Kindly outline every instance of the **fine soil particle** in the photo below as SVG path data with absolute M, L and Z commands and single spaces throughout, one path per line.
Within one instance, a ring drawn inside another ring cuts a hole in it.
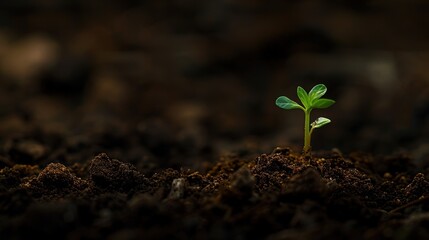
M 427 230 L 421 227 L 428 218 L 425 213 L 429 206 L 429 182 L 423 172 L 412 175 L 394 170 L 394 165 L 403 160 L 390 157 L 379 162 L 386 165 L 375 168 L 375 158 L 367 155 L 352 154 L 345 156 L 336 152 L 319 152 L 305 158 L 289 149 L 276 150 L 269 154 L 263 154 L 253 159 L 247 159 L 236 156 L 226 156 L 205 173 L 189 170 L 160 169 L 150 176 L 145 176 L 131 164 L 114 159 L 102 152 L 77 171 L 87 171 L 86 178 L 77 177 L 73 169 L 59 163 L 51 163 L 40 171 L 37 166 L 23 165 L 3 168 L 0 172 L 2 192 L 0 196 L 1 226 L 0 233 L 7 239 L 24 239 L 31 236 L 59 237 L 71 239 L 83 238 L 88 239 L 110 238 L 115 239 L 168 239 L 335 239 L 341 238 L 358 239 L 391 238 L 394 232 L 404 238 L 426 236 Z M 381 174 L 380 169 L 390 169 L 393 171 Z
M 106 154 L 102 153 L 94 158 L 89 165 L 89 176 L 90 180 L 95 186 L 99 188 L 116 190 L 125 192 L 137 187 L 144 187 L 144 181 L 145 179 L 143 175 L 137 171 L 135 167 L 130 164 L 124 163 L 119 161 L 115 159 L 110 159 Z

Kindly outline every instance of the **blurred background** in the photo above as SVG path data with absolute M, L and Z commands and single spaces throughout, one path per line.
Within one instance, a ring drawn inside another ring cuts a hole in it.
M 204 168 L 204 164 L 216 161 L 221 154 L 233 153 L 241 155 L 269 152 L 276 146 L 291 146 L 299 151 L 303 140 L 303 113 L 299 111 L 285 111 L 276 107 L 273 101 L 282 94 L 296 100 L 296 88 L 298 84 L 308 90 L 316 84 L 323 83 L 329 88 L 326 97 L 338 101 L 331 108 L 313 111 L 312 119 L 322 116 L 332 119 L 332 124 L 317 130 L 313 136 L 313 150 L 327 150 L 338 148 L 341 152 L 361 151 L 377 154 L 409 154 L 421 163 L 429 158 L 429 2 L 422 0 L 350 0 L 259 1 L 255 0 L 172 0 L 142 1 L 130 0 L 111 2 L 96 0 L 15 0 L 0 2 L 0 164 L 5 167 L 16 163 L 83 162 L 102 150 L 117 158 L 132 162 L 140 168 L 182 166 Z

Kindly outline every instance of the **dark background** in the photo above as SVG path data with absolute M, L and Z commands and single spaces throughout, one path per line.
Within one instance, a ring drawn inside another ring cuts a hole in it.
M 16 139 L 24 139 L 42 154 L 45 162 L 82 160 L 102 151 L 131 162 L 164 160 L 169 167 L 172 159 L 178 155 L 185 165 L 194 160 L 214 161 L 222 154 L 233 152 L 240 154 L 270 152 L 275 146 L 294 146 L 298 151 L 302 144 L 303 113 L 299 111 L 285 111 L 275 107 L 274 100 L 282 94 L 296 100 L 296 88 L 299 84 L 308 90 L 317 83 L 323 83 L 329 88 L 326 97 L 338 101 L 330 109 L 313 111 L 312 120 L 322 115 L 331 119 L 333 123 L 315 131 L 313 138 L 313 150 L 337 148 L 344 152 L 364 151 L 376 154 L 409 154 L 419 161 L 426 161 L 429 154 L 429 14 L 429 3 L 423 0 L 409 1 L 293 1 L 219 0 L 119 1 L 115 3 L 103 1 L 16 0 L 0 2 L 0 141 L 5 157 Z

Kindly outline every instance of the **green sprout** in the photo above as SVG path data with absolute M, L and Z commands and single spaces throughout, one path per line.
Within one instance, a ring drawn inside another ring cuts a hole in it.
M 310 114 L 313 109 L 321 109 L 328 108 L 336 102 L 330 99 L 320 98 L 326 93 L 327 89 L 324 84 L 318 84 L 311 89 L 308 94 L 302 87 L 298 86 L 297 90 L 297 94 L 302 104 L 300 105 L 294 101 L 284 96 L 278 97 L 276 101 L 276 105 L 281 108 L 288 110 L 293 109 L 299 109 L 303 110 L 305 114 L 304 137 L 304 149 L 303 147 L 304 154 L 308 154 L 311 149 L 310 141 L 311 143 L 311 134 L 313 133 L 314 129 L 319 128 L 331 122 L 331 120 L 324 117 L 320 117 L 310 124 Z

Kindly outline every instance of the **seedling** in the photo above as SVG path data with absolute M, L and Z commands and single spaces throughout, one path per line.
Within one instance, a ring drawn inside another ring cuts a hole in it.
M 304 146 L 303 148 L 304 154 L 308 154 L 311 150 L 311 136 L 315 128 L 319 128 L 331 122 L 331 120 L 324 117 L 320 117 L 310 124 L 310 114 L 313 109 L 321 109 L 329 107 L 336 102 L 330 99 L 320 98 L 326 93 L 327 89 L 324 84 L 318 84 L 311 89 L 308 94 L 302 87 L 298 86 L 297 90 L 297 94 L 302 104 L 300 105 L 294 101 L 284 96 L 278 97 L 276 101 L 276 105 L 281 108 L 288 110 L 293 109 L 299 109 L 303 110 L 305 115 L 304 132 Z

